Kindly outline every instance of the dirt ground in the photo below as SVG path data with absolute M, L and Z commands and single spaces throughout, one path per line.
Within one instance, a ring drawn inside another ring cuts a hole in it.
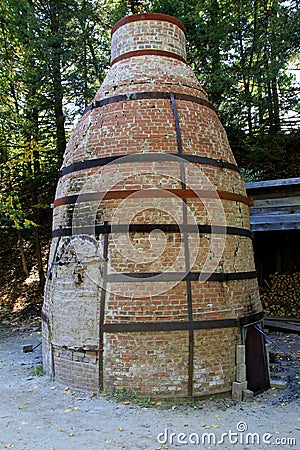
M 205 448 L 236 449 L 300 448 L 300 416 L 298 394 L 300 383 L 299 365 L 300 353 L 300 336 L 291 334 L 268 333 L 271 343 L 272 376 L 288 381 L 288 387 L 284 390 L 271 390 L 258 396 L 250 403 L 235 403 L 230 398 L 208 399 L 188 404 L 184 403 L 175 403 L 153 402 L 149 405 L 136 404 L 137 399 L 126 399 L 121 396 L 117 399 L 74 391 L 53 381 L 46 375 L 41 375 L 41 345 L 31 353 L 23 353 L 22 346 L 26 344 L 38 345 L 42 340 L 38 324 L 29 329 L 25 327 L 7 327 L 0 334 L 0 390 L 1 394 L 0 415 L 0 448 L 11 448 L 23 450 L 76 450 L 89 449 L 98 450 L 187 449 Z

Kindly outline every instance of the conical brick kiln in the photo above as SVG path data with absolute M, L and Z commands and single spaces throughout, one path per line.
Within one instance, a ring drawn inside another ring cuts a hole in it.
M 246 379 L 250 388 L 257 392 L 268 386 L 264 347 L 261 332 L 262 308 L 259 297 L 249 225 L 249 203 L 240 173 L 217 115 L 191 69 L 186 64 L 185 35 L 183 23 L 172 17 L 160 13 L 128 16 L 116 23 L 112 31 L 111 68 L 93 102 L 86 110 L 71 137 L 66 150 L 54 205 L 53 236 L 43 310 L 43 356 L 45 370 L 62 383 L 87 390 L 117 391 L 125 389 L 140 395 L 181 397 L 206 395 L 230 391 L 233 381 L 244 383 Z

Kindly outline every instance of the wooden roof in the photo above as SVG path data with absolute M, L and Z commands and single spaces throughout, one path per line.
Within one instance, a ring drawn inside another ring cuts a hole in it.
M 300 230 L 300 178 L 283 179 L 246 183 L 247 195 L 254 200 L 254 204 L 250 209 L 251 231 L 257 232 L 262 231 Z

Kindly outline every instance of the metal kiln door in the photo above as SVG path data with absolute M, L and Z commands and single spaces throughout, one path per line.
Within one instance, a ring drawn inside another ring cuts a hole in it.
M 258 325 L 251 325 L 245 328 L 245 335 L 246 357 L 246 375 L 248 383 L 248 389 L 252 390 L 256 394 L 257 394 L 266 390 L 269 389 L 270 385 L 268 370 L 266 353 L 265 346 L 265 341 L 264 337 L 258 328 Z

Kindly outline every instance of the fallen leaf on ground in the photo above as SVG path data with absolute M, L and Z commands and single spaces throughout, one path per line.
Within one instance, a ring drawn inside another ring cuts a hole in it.
M 5 448 L 13 448 L 14 446 L 14 444 L 12 443 L 8 444 L 7 445 L 6 443 Z

